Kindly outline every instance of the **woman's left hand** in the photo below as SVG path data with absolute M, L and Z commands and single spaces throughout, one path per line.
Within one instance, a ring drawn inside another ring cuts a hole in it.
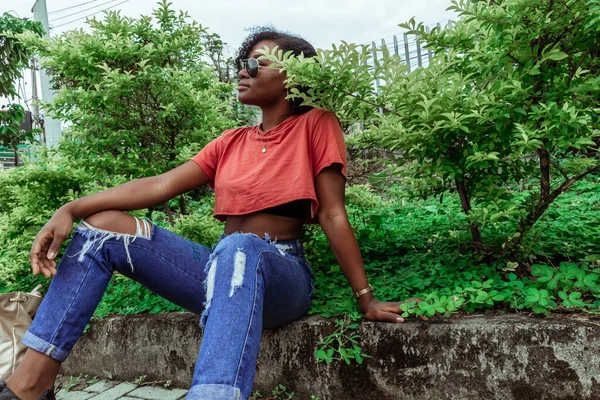
M 383 321 L 400 323 L 404 322 L 404 318 L 400 315 L 403 311 L 399 308 L 402 303 L 413 301 L 420 302 L 422 301 L 417 298 L 411 298 L 402 302 L 380 302 L 375 299 L 370 300 L 363 308 L 363 310 L 366 319 L 376 321 Z M 426 319 L 425 317 L 420 319 Z

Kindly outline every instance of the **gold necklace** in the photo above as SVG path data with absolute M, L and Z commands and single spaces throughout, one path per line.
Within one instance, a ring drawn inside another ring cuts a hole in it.
M 266 143 L 263 139 L 263 134 L 262 136 L 260 132 L 262 124 L 262 123 L 258 126 L 257 133 L 257 134 L 263 145 L 263 147 L 261 151 L 264 155 L 267 151 L 266 147 Z M 288 119 L 290 116 L 288 115 L 284 121 Z M 271 131 L 276 128 L 274 127 L 269 130 Z M 278 126 L 282 124 L 284 122 L 282 121 L 281 123 L 276 126 Z M 267 136 L 266 134 L 265 136 Z
M 263 154 L 267 152 L 266 146 L 266 142 L 263 139 L 262 135 L 261 135 L 259 130 L 257 130 L 257 133 L 263 145 L 262 152 Z

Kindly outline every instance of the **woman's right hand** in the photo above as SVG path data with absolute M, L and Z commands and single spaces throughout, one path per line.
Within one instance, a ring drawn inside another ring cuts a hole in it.
M 55 258 L 58 253 L 63 242 L 71 233 L 74 217 L 66 207 L 61 207 L 52 217 L 38 233 L 35 238 L 30 253 L 30 259 L 33 275 L 41 273 L 47 278 L 56 275 L 56 263 Z
M 209 179 L 199 165 L 193 161 L 189 161 L 161 175 L 133 180 L 110 189 L 80 198 L 60 208 L 36 236 L 30 254 L 30 258 L 33 274 L 41 273 L 48 278 L 56 274 L 56 263 L 54 259 L 58 253 L 63 242 L 70 234 L 74 220 L 91 215 L 104 210 L 118 210 L 125 211 L 142 209 L 161 204 L 176 196 L 207 184 Z

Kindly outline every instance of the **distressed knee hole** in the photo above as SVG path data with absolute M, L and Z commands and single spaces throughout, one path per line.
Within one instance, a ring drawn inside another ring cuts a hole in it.
M 150 239 L 151 238 L 152 230 L 152 226 L 150 222 L 144 219 L 139 219 L 141 218 L 134 217 L 136 222 L 136 231 L 135 236 L 137 237 L 141 237 L 146 239 Z
M 206 274 L 205 286 L 206 300 L 200 320 L 200 325 L 203 326 L 205 325 L 214 295 L 218 264 L 219 257 L 215 254 L 208 262 L 205 270 Z M 233 272 L 231 278 L 229 297 L 232 297 L 235 291 L 241 287 L 243 283 L 246 266 L 246 254 L 244 253 L 242 248 L 238 248 L 234 255 L 233 264 Z
M 128 235 L 138 237 L 142 237 L 146 239 L 150 239 L 152 231 L 152 225 L 149 221 L 135 217 L 133 217 L 120 211 L 112 210 L 107 210 L 96 213 L 83 219 L 81 225 L 89 230 L 100 230 L 113 233 L 119 235 Z M 131 223 L 132 218 L 135 223 L 135 229 Z
M 236 251 L 234 258 L 234 270 L 231 281 L 231 287 L 229 297 L 233 296 L 235 289 L 241 287 L 244 277 L 246 262 L 246 255 L 241 248 Z
M 202 327 L 205 325 L 208 315 L 208 311 L 210 307 L 214 293 L 214 288 L 215 284 L 218 256 L 215 256 L 211 259 L 210 259 L 207 265 L 208 270 L 207 273 L 207 277 L 205 281 L 205 285 L 206 301 L 204 304 L 204 310 L 201 316 L 200 322 Z
M 114 232 L 102 228 L 106 225 L 111 225 L 110 218 L 123 218 L 124 213 L 117 211 L 106 211 L 100 213 L 94 214 L 87 220 L 82 220 L 78 227 L 83 230 L 82 234 L 86 237 L 86 241 L 79 252 L 72 257 L 78 256 L 78 261 L 82 263 L 86 254 L 93 249 L 96 244 L 96 251 L 100 250 L 107 240 L 113 239 L 117 240 L 123 240 L 123 244 L 127 257 L 127 261 L 134 273 L 134 268 L 128 246 L 138 238 L 151 239 L 152 230 L 152 226 L 150 222 L 134 217 L 136 225 L 136 230 L 135 234 Z

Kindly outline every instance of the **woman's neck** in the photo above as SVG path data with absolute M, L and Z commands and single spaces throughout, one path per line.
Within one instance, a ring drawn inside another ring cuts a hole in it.
M 268 108 L 262 108 L 262 119 L 261 128 L 264 133 L 280 124 L 285 120 L 292 115 L 290 104 L 286 104 L 281 106 L 267 109 Z

